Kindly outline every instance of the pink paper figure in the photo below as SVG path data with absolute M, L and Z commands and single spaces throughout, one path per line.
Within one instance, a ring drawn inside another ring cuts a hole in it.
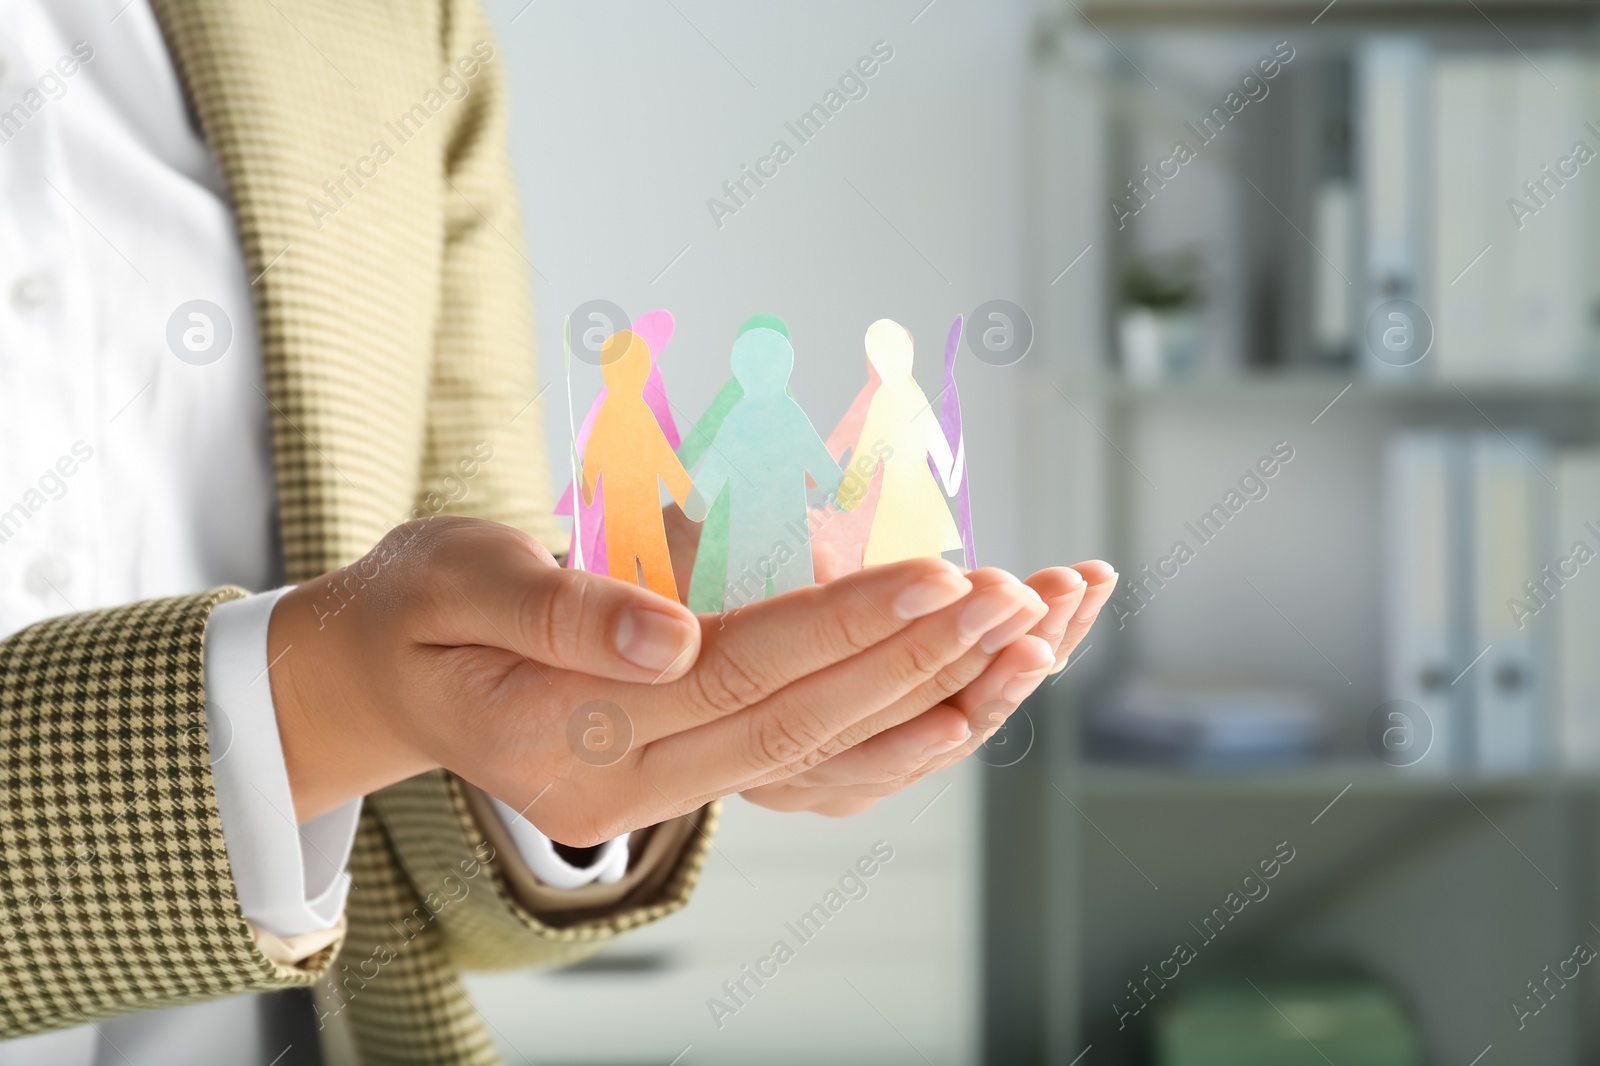
M 669 311 L 662 309 L 645 313 L 632 323 L 631 331 L 644 340 L 650 353 L 650 370 L 643 395 L 669 443 L 676 450 L 681 440 L 666 393 L 659 365 L 660 355 L 672 338 L 675 328 L 675 320 Z M 602 487 L 597 486 L 592 502 L 583 503 L 578 518 L 584 567 L 589 572 L 609 574 L 605 537 Z M 576 447 L 580 456 L 586 448 L 595 420 L 607 394 L 603 384 L 577 433 Z M 554 511 L 555 515 L 571 515 L 574 501 L 573 485 L 569 482 Z M 569 553 L 566 565 L 570 568 L 576 565 L 577 553 Z
M 860 503 L 850 510 L 843 510 L 833 501 L 809 511 L 812 548 L 818 581 L 824 582 L 861 569 L 868 537 L 876 511 L 881 483 L 877 456 L 852 454 L 847 465 L 843 457 L 859 440 L 871 400 L 880 383 L 879 373 L 868 361 L 868 380 L 825 442 L 830 454 L 846 468 L 841 493 L 858 496 L 866 485 Z

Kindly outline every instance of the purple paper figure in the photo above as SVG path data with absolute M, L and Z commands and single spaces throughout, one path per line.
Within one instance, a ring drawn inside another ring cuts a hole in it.
M 948 334 L 945 350 L 943 383 L 940 395 L 940 426 L 952 452 L 953 460 L 950 482 L 945 484 L 946 495 L 957 500 L 957 525 L 961 536 L 965 565 L 970 570 L 977 567 L 964 448 L 964 436 L 959 398 L 955 380 L 954 368 L 963 329 L 963 316 L 957 315 Z M 934 459 L 931 455 L 928 460 L 930 470 L 939 478 L 940 473 Z

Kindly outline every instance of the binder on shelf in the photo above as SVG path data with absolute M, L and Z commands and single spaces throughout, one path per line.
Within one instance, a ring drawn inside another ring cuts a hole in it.
M 1366 270 L 1364 299 L 1358 301 L 1358 346 L 1361 369 L 1375 377 L 1410 377 L 1429 372 L 1426 358 L 1400 367 L 1395 359 L 1380 358 L 1366 338 L 1366 321 L 1379 306 L 1392 299 L 1425 302 L 1429 290 L 1425 282 L 1426 245 L 1424 231 L 1431 186 L 1428 172 L 1429 50 L 1423 39 L 1392 36 L 1372 38 L 1361 47 L 1357 64 L 1359 168 L 1363 199 L 1363 231 Z
M 1578 139 L 1600 151 L 1600 136 L 1586 126 L 1594 78 L 1585 59 L 1567 51 L 1539 53 L 1533 58 L 1498 51 L 1435 57 L 1430 76 L 1432 202 L 1428 309 L 1434 320 L 1436 373 L 1459 379 L 1567 380 L 1587 374 L 1590 365 L 1592 273 L 1588 237 L 1593 225 L 1583 170 L 1573 156 Z
M 1547 531 L 1554 485 L 1545 481 L 1553 464 L 1547 450 L 1536 438 L 1477 435 L 1471 441 L 1471 523 L 1468 529 L 1472 567 L 1472 665 L 1460 684 L 1471 689 L 1477 767 L 1488 772 L 1519 772 L 1540 766 L 1549 756 L 1544 627 L 1534 626 L 1516 606 L 1529 595 L 1524 585 L 1536 579 L 1547 560 Z
M 1594 644 L 1600 633 L 1600 552 L 1600 448 L 1564 451 L 1557 456 L 1555 478 L 1558 488 L 1552 562 L 1534 578 L 1538 597 L 1528 596 L 1524 603 L 1537 614 L 1527 624 L 1535 626 L 1548 610 L 1552 615 L 1555 646 L 1553 670 L 1556 759 L 1569 769 L 1593 771 L 1600 767 L 1600 657 Z
M 1397 743 L 1421 742 L 1423 728 L 1432 739 L 1426 754 L 1392 750 L 1387 755 L 1420 771 L 1452 772 L 1468 764 L 1472 757 L 1464 691 L 1450 684 L 1466 661 L 1460 658 L 1468 565 L 1459 533 L 1464 520 L 1465 454 L 1458 439 L 1445 432 L 1399 433 L 1388 445 L 1385 470 L 1386 648 L 1386 701 L 1406 701 L 1422 711 L 1426 724 L 1395 718 Z
M 1435 193 L 1432 216 L 1432 315 L 1436 332 L 1435 349 L 1428 359 L 1436 364 L 1436 373 L 1464 379 L 1491 377 L 1504 370 L 1509 333 L 1506 295 L 1512 280 L 1513 251 L 1506 239 L 1509 230 L 1504 199 L 1512 184 L 1506 158 L 1504 131 L 1514 127 L 1512 111 L 1513 76 L 1498 55 L 1466 54 L 1438 58 L 1431 75 L 1432 159 Z
M 1515 55 L 1503 59 L 1512 69 L 1514 119 L 1504 129 L 1511 135 L 1512 151 L 1504 157 L 1515 170 L 1504 175 L 1503 187 L 1526 201 L 1544 200 L 1536 216 L 1523 216 L 1520 230 L 1512 221 L 1510 211 L 1502 203 L 1497 224 L 1510 245 L 1512 280 L 1509 295 L 1508 334 L 1498 338 L 1503 346 L 1497 368 L 1503 377 L 1567 380 L 1583 375 L 1587 370 L 1589 319 L 1586 239 L 1589 205 L 1594 194 L 1587 168 L 1572 162 L 1570 176 L 1560 176 L 1561 161 L 1572 155 L 1575 141 L 1581 137 L 1594 149 L 1600 150 L 1600 140 L 1586 128 L 1588 63 L 1570 52 L 1536 54 L 1537 68 Z

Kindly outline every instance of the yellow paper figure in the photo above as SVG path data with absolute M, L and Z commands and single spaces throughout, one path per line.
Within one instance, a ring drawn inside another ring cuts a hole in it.
M 909 558 L 936 556 L 963 544 L 929 460 L 943 481 L 951 480 L 954 457 L 930 402 L 912 375 L 913 343 L 910 334 L 894 320 L 882 319 L 869 326 L 865 340 L 867 357 L 882 381 L 871 400 L 853 455 L 882 455 L 881 486 L 864 556 L 866 566 Z M 840 508 L 852 511 L 861 501 L 860 497 L 840 495 Z
M 652 367 L 648 344 L 636 334 L 625 329 L 609 337 L 602 350 L 601 363 L 607 394 L 595 419 L 583 457 L 582 479 L 585 503 L 592 503 L 596 484 L 604 475 L 604 533 L 610 575 L 633 582 L 641 572 L 644 586 L 658 594 L 678 599 L 659 499 L 658 481 L 664 483 L 680 507 L 687 503 L 693 481 L 681 465 L 643 393 Z

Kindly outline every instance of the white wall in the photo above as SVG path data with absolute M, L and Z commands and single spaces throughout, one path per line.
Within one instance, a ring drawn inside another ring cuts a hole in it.
M 938 390 L 943 337 L 954 317 L 995 296 L 1020 301 L 1020 88 L 1027 56 L 1027 21 L 1020 3 L 966 4 L 940 0 L 912 24 L 922 2 L 866 5 L 833 2 L 783 6 L 693 2 L 586 5 L 539 0 L 512 22 L 525 0 L 490 3 L 515 96 L 511 145 L 524 196 L 530 257 L 547 280 L 534 279 L 544 380 L 561 376 L 561 318 L 586 299 L 609 297 L 633 314 L 666 306 L 678 319 L 678 332 L 662 363 L 670 396 L 678 410 L 696 418 L 728 375 L 728 353 L 740 321 L 759 311 L 786 317 L 796 343 L 795 393 L 825 435 L 866 379 L 863 332 L 878 317 L 895 317 L 918 337 L 918 372 L 930 396 Z M 1014 566 L 1019 546 L 1017 386 L 1030 363 L 996 369 L 965 356 L 959 365 L 982 561 Z M 818 101 L 880 39 L 895 53 L 869 82 L 867 97 L 847 104 L 811 142 L 802 145 L 783 126 Z M 781 137 L 795 149 L 795 158 L 718 229 L 705 202 Z M 560 404 L 546 410 L 551 456 L 564 455 L 566 438 Z M 581 412 L 600 383 L 596 369 L 578 367 L 573 386 Z

